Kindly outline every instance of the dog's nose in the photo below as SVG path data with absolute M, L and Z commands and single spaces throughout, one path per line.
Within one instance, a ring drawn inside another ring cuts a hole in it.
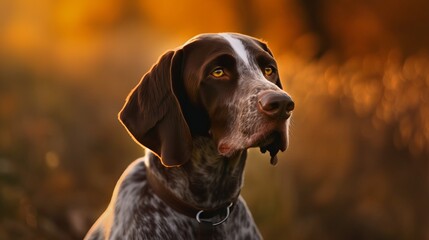
M 270 117 L 280 118 L 284 118 L 286 119 L 290 117 L 290 112 L 294 109 L 295 105 L 293 101 L 290 96 L 283 92 L 276 91 L 270 90 L 259 92 L 258 97 L 258 109 L 264 114 Z

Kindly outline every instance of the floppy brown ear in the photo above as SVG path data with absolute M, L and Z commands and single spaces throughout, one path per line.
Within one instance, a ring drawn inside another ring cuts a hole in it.
M 172 86 L 172 81 L 180 81 L 181 75 L 182 54 L 181 49 L 177 51 L 170 51 L 164 54 L 148 73 L 145 74 L 139 84 L 132 90 L 127 99 L 125 104 L 119 114 L 119 119 L 128 131 L 135 141 L 148 148 L 158 156 L 161 160 L 163 165 L 168 167 L 179 166 L 186 162 L 190 157 L 192 147 L 191 134 L 187 124 L 182 114 L 179 103 L 173 91 Z

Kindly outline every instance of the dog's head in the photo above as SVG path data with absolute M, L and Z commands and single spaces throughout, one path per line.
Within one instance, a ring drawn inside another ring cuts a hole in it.
M 277 64 L 266 44 L 254 38 L 239 34 L 224 33 L 220 34 L 205 34 L 196 36 L 175 50 L 165 53 L 132 91 L 119 115 L 119 119 L 136 141 L 153 151 L 161 160 L 165 166 L 178 166 L 189 160 L 192 149 L 192 138 L 196 136 L 211 137 L 217 146 L 219 154 L 228 157 L 239 151 L 252 147 L 260 147 L 262 152 L 269 151 L 273 158 L 279 151 L 286 150 L 288 143 L 288 129 L 289 121 L 294 104 L 289 95 L 283 91 L 279 77 Z

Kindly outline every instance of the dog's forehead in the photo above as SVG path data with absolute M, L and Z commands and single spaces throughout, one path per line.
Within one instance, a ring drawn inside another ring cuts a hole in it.
M 225 33 L 221 34 L 220 35 L 227 41 L 234 51 L 239 57 L 246 65 L 250 65 L 249 57 L 248 54 L 248 50 L 246 50 L 246 48 L 241 39 L 238 38 L 231 34 Z
M 192 38 L 184 44 L 184 47 L 192 45 L 198 45 L 198 48 L 195 48 L 195 52 L 199 52 L 199 54 L 208 55 L 212 55 L 216 53 L 223 53 L 227 52 L 236 56 L 237 60 L 238 59 L 247 65 L 251 64 L 251 59 L 250 52 L 264 52 L 261 46 L 257 44 L 258 41 L 252 37 L 240 34 L 234 33 L 216 33 L 214 34 L 201 34 L 196 36 Z

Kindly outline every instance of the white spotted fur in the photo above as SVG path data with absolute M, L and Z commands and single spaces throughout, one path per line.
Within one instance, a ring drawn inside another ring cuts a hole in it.
M 200 204 L 204 207 L 217 206 L 222 205 L 226 199 L 239 193 L 242 186 L 245 157 L 246 152 L 225 157 L 219 156 L 217 149 L 211 138 L 194 138 L 193 142 L 194 146 L 190 162 L 192 171 L 188 173 L 185 168 L 170 168 L 166 171 L 157 158 L 150 152 L 143 158 L 137 160 L 128 167 L 116 185 L 111 202 L 104 213 L 87 234 L 85 240 L 102 239 L 144 239 L 149 236 L 153 239 L 196 239 L 195 230 L 199 228 L 196 220 L 178 213 L 169 207 L 153 193 L 147 184 L 146 171 L 151 171 L 177 196 L 192 204 Z M 246 48 L 241 39 L 232 34 L 225 33 L 218 35 L 227 41 L 238 57 L 238 69 L 239 75 L 237 91 L 228 103 L 227 107 L 230 114 L 234 115 L 229 125 L 228 135 L 222 140 L 237 149 L 245 149 L 249 142 L 249 135 L 244 135 L 241 129 L 248 128 L 250 132 L 255 133 L 264 127 L 261 115 L 257 113 L 255 98 L 258 92 L 265 90 L 281 91 L 278 86 L 267 80 Z M 242 197 L 240 195 L 236 206 L 227 222 L 215 228 L 215 239 L 258 239 L 262 238 Z M 209 190 L 204 201 L 197 201 L 195 196 L 188 190 L 190 184 L 200 183 Z M 218 195 L 213 194 L 213 190 L 222 186 L 235 186 L 223 199 L 218 199 Z M 197 40 L 198 36 L 188 41 L 185 45 Z M 170 182 L 165 178 L 165 174 L 169 175 Z M 285 123 L 288 128 L 289 119 Z M 136 182 L 135 179 L 144 179 Z

